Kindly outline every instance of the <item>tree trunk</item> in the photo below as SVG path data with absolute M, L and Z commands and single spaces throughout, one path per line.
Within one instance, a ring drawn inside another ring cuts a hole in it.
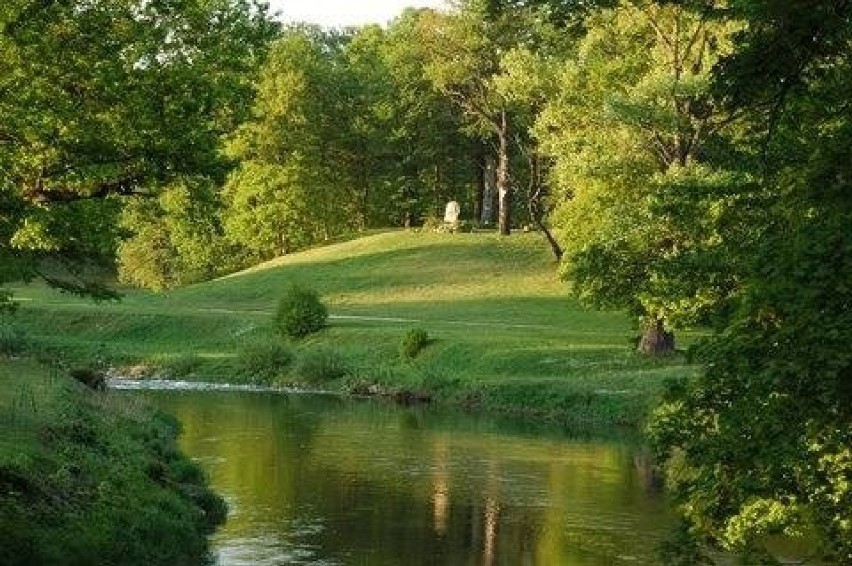
M 483 172 L 484 191 L 481 216 L 478 219 L 481 225 L 486 226 L 490 226 L 494 220 L 494 206 L 496 198 L 496 165 L 493 156 L 490 155 L 485 158 L 485 166 Z
M 542 201 L 544 190 L 544 185 L 541 180 L 541 175 L 540 158 L 537 152 L 533 150 L 528 157 L 530 179 L 528 189 L 528 208 L 530 216 L 532 220 L 545 236 L 558 263 L 562 259 L 564 252 L 561 246 L 552 233 L 544 220 L 545 213 Z
M 473 199 L 473 221 L 478 224 L 482 221 L 484 195 L 485 195 L 486 175 L 488 171 L 485 156 L 481 150 L 477 150 L 475 157 L 476 175 Z
M 434 194 L 435 200 L 435 211 L 438 216 L 442 218 L 442 214 L 445 203 L 446 204 L 441 186 L 441 174 L 440 165 L 436 164 L 434 168 L 435 190 Z
M 498 159 L 496 181 L 498 193 L 498 227 L 500 235 L 509 235 L 511 230 L 511 188 L 509 176 L 509 154 L 508 121 L 505 110 L 501 112 L 501 118 L 500 125 L 498 129 Z
M 362 160 L 361 163 L 360 173 L 362 189 L 360 208 L 360 230 L 366 230 L 369 226 L 369 210 L 370 190 L 369 165 L 366 160 Z
M 675 346 L 674 334 L 666 330 L 662 319 L 657 319 L 654 323 L 650 324 L 645 328 L 641 337 L 637 348 L 640 353 L 652 356 L 662 356 L 674 354 Z

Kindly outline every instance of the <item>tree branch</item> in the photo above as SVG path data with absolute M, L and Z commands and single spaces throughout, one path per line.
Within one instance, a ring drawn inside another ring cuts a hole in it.
M 94 191 L 85 193 L 71 188 L 50 188 L 42 186 L 39 182 L 36 187 L 24 193 L 24 199 L 33 203 L 54 204 L 62 204 L 88 200 L 103 199 L 110 196 L 152 196 L 150 192 L 145 191 L 140 187 L 138 177 L 129 177 L 119 180 L 99 185 Z

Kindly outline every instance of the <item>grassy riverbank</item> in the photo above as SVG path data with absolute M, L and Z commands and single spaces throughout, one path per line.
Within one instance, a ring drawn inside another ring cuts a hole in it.
M 634 355 L 629 342 L 636 331 L 624 314 L 587 311 L 569 297 L 565 285 L 556 278 L 555 265 L 539 234 L 526 234 L 503 239 L 491 234 L 422 234 L 391 231 L 284 257 L 229 277 L 160 295 L 131 291 L 121 303 L 98 305 L 34 286 L 16 290 L 23 305 L 17 319 L 35 350 L 57 354 L 77 364 L 100 358 L 105 364 L 153 368 L 173 377 L 223 381 L 259 381 L 352 391 L 410 391 L 426 394 L 440 401 L 493 409 L 552 415 L 578 422 L 637 423 L 667 378 L 687 375 L 694 370 L 680 358 L 654 360 Z M 329 328 L 312 338 L 280 347 L 272 326 L 272 314 L 283 290 L 294 282 L 320 291 L 332 315 Z M 425 329 L 434 340 L 414 361 L 403 361 L 397 352 L 402 335 L 414 326 Z
M 206 488 L 201 471 L 176 449 L 177 424 L 112 393 L 91 391 L 62 373 L 28 361 L 11 361 L 0 358 L 0 534 L 0 565 L 49 564 L 75 565 L 104 564 L 174 565 L 202 563 L 207 553 L 207 534 L 224 519 L 224 503 Z

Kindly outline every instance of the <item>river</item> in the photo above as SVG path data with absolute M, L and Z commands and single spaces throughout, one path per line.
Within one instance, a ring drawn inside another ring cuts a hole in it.
M 402 408 L 383 401 L 346 399 L 332 396 L 232 391 L 134 391 L 180 420 L 183 426 L 182 448 L 206 469 L 214 487 L 230 505 L 229 522 L 215 534 L 213 544 L 221 566 L 297 564 L 336 565 L 520 565 L 591 566 L 656 563 L 654 552 L 673 522 L 652 475 L 647 455 L 630 435 L 575 435 L 551 426 L 500 417 L 475 416 L 425 407 Z

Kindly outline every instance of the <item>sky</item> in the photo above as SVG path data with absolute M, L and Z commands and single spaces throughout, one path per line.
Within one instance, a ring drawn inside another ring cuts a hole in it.
M 385 24 L 398 15 L 407 7 L 427 7 L 440 8 L 445 7 L 445 0 L 336 0 L 269 0 L 271 11 L 280 12 L 279 19 L 285 22 L 301 21 L 318 24 L 325 26 L 340 26 L 361 25 L 371 23 Z

